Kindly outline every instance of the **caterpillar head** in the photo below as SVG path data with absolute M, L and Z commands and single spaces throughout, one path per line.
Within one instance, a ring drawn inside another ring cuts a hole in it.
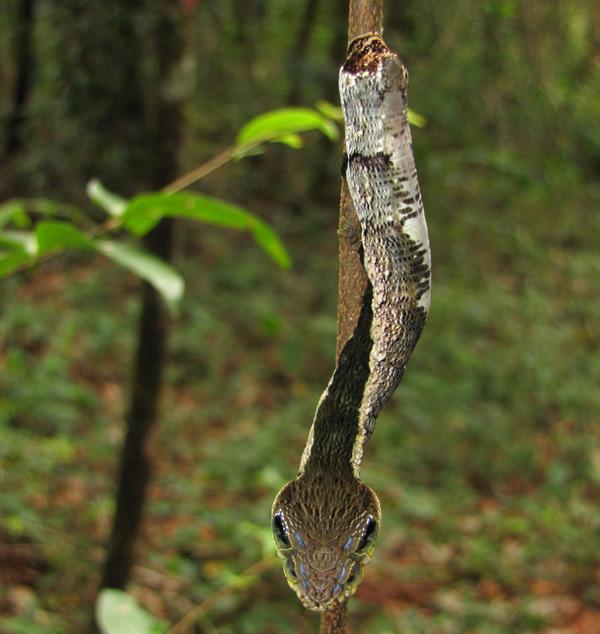
M 305 607 L 312 610 L 323 611 L 336 602 L 344 600 L 355 592 L 362 578 L 364 566 L 372 556 L 380 522 L 380 506 L 375 493 L 354 476 L 341 478 L 317 474 L 309 476 L 305 474 L 285 485 L 276 497 L 272 511 L 272 527 L 278 555 L 284 559 L 284 572 L 290 587 L 294 590 Z

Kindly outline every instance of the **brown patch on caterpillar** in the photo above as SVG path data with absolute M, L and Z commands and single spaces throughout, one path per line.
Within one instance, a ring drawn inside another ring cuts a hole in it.
M 350 460 L 356 436 L 359 432 L 359 410 L 365 387 L 370 375 L 369 359 L 373 343 L 371 329 L 373 319 L 372 300 L 372 285 L 368 283 L 362 301 L 361 313 L 352 337 L 348 340 L 341 352 L 334 374 L 328 388 L 326 395 L 320 403 L 314 421 L 314 440 L 313 449 L 305 466 L 305 471 L 324 473 L 331 471 L 332 462 L 339 473 L 351 472 Z
M 368 170 L 385 169 L 389 168 L 391 165 L 391 160 L 390 155 L 383 152 L 379 152 L 373 155 L 364 155 L 356 152 L 349 155 L 347 165 L 360 165 Z
M 353 74 L 361 72 L 373 72 L 380 63 L 383 57 L 387 55 L 393 55 L 390 50 L 378 34 L 369 33 L 354 39 L 349 45 L 346 60 L 343 67 L 343 71 Z

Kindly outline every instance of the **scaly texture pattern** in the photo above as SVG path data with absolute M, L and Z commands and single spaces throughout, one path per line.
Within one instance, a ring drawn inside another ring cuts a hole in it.
M 398 384 L 424 326 L 430 302 L 430 251 L 426 224 L 413 154 L 407 104 L 408 73 L 397 55 L 390 51 L 379 35 L 367 35 L 352 41 L 346 61 L 340 72 L 340 92 L 345 119 L 347 156 L 346 179 L 361 225 L 365 270 L 373 288 L 372 311 L 374 316 L 371 330 L 374 343 L 370 359 L 370 373 L 362 401 L 359 423 L 364 439 L 356 444 L 352 461 L 357 475 L 365 442 L 373 431 L 377 415 Z
M 280 490 L 273 505 L 273 530 L 279 555 L 283 558 L 286 578 L 306 607 L 321 611 L 350 596 L 359 585 L 365 564 L 372 555 L 381 519 L 377 495 L 358 478 L 365 446 L 374 428 L 376 417 L 397 386 L 425 324 L 430 298 L 430 249 L 414 160 L 407 111 L 407 71 L 396 54 L 390 51 L 379 35 L 369 34 L 352 40 L 340 76 L 340 92 L 345 121 L 347 155 L 344 162 L 345 177 L 360 221 L 363 259 L 368 282 L 356 328 L 341 352 L 333 375 L 319 402 L 297 477 Z

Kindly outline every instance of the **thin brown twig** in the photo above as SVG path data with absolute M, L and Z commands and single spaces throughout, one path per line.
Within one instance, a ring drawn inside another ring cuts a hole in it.
M 236 156 L 240 155 L 240 148 L 234 146 L 224 150 L 209 160 L 165 186 L 162 191 L 166 193 L 173 193 L 181 190 L 211 173 L 224 165 Z
M 362 297 L 367 284 L 366 275 L 361 263 L 360 248 L 360 225 L 345 180 L 342 178 L 339 221 L 339 259 L 337 356 L 356 326 L 360 312 Z M 383 0 L 349 0 L 348 9 L 348 43 L 357 36 L 369 32 L 383 32 Z
M 342 601 L 344 602 L 334 604 L 334 606 L 326 611 L 321 616 L 319 634 L 339 634 L 345 632 L 346 617 L 347 609 L 347 601 Z
M 360 251 L 360 226 L 346 182 L 343 178 L 340 197 L 339 234 L 339 267 L 337 332 L 337 356 L 355 328 L 359 316 L 364 289 L 366 288 L 366 275 L 361 263 Z M 348 42 L 359 35 L 369 32 L 383 32 L 383 0 L 349 0 L 348 9 Z M 346 621 L 347 601 L 336 605 L 321 615 L 319 634 L 343 634 L 346 630 Z
M 162 191 L 166 193 L 173 193 L 181 190 L 215 171 L 230 161 L 236 158 L 241 158 L 260 145 L 265 141 L 259 141 L 245 145 L 232 146 L 222 151 L 204 163 L 198 166 L 191 171 L 183 175 L 165 186 Z

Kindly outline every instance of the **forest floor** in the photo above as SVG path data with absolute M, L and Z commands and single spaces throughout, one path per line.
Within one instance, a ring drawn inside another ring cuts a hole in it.
M 354 633 L 597 634 L 600 630 L 600 407 L 598 401 L 600 370 L 598 220 L 552 226 L 540 223 L 525 197 L 500 219 L 493 208 L 454 224 L 429 215 L 435 266 L 431 317 L 397 394 L 380 418 L 365 460 L 363 479 L 381 495 L 383 524 L 374 558 L 349 609 Z M 242 634 L 312 633 L 317 619 L 304 611 L 287 587 L 274 553 L 269 525 L 270 502 L 279 486 L 294 475 L 316 403 L 332 368 L 336 331 L 335 218 L 274 218 L 296 262 L 291 272 L 277 271 L 246 237 L 208 228 L 186 232 L 180 261 L 189 289 L 173 333 L 156 452 L 156 466 L 131 591 L 147 609 L 172 624 L 199 603 L 208 602 L 197 631 Z M 0 316 L 0 631 L 15 634 L 61 634 L 83 632 L 89 622 L 113 505 L 114 484 L 135 335 L 138 282 L 99 260 L 76 257 L 55 262 L 3 283 Z M 243 572 L 260 561 L 256 574 Z

